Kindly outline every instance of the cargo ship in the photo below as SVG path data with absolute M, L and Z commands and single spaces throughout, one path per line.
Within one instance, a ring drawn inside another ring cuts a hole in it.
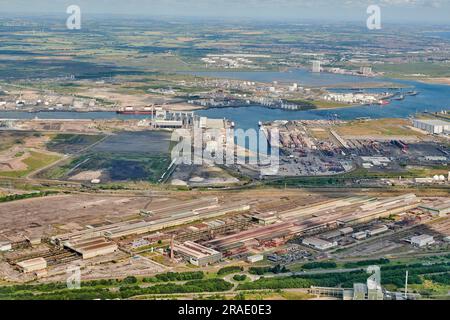
M 123 109 L 116 111 L 117 114 L 126 115 L 154 115 L 155 113 L 155 111 L 153 107 L 146 107 L 142 109 L 138 109 L 136 110 L 132 107 L 127 107 Z

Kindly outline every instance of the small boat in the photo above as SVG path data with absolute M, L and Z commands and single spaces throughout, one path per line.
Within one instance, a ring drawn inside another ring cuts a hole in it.
M 420 93 L 419 92 L 415 91 L 409 91 L 405 94 L 411 96 L 416 96 Z

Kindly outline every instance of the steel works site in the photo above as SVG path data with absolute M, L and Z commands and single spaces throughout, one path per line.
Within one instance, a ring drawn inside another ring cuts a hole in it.
M 450 268 L 450 209 L 448 161 L 449 157 L 448 130 L 425 125 L 439 123 L 424 114 L 414 121 L 397 119 L 341 121 L 278 121 L 262 124 L 261 129 L 267 136 L 275 126 L 280 132 L 280 169 L 276 176 L 257 175 L 258 165 L 243 164 L 219 165 L 209 162 L 199 165 L 176 164 L 170 159 L 172 127 L 161 128 L 154 120 L 101 120 L 91 121 L 63 120 L 2 120 L 0 158 L 0 226 L 0 299 L 115 299 L 169 298 L 192 299 L 202 298 L 305 299 L 417 299 L 446 297 Z M 188 130 L 213 128 L 223 132 L 232 125 L 228 120 L 198 117 L 193 113 L 158 111 L 168 118 L 158 124 L 168 126 L 176 124 Z M 373 289 L 366 284 L 366 266 L 374 264 L 381 266 L 383 287 Z M 65 282 L 72 269 L 81 271 L 81 289 L 69 291 Z M 212 140 L 203 142 L 204 149 L 220 146 L 221 140 Z M 409 273 L 407 292 L 404 278 L 407 269 Z
M 78 300 L 150 299 L 304 300 L 311 299 L 370 300 L 450 299 L 450 268 L 450 24 L 383 22 L 383 29 L 366 29 L 366 7 L 361 8 L 361 20 L 341 21 L 341 12 L 329 21 L 301 20 L 293 10 L 294 20 L 248 20 L 240 15 L 238 1 L 227 11 L 230 19 L 210 19 L 199 9 L 198 18 L 129 16 L 113 6 L 98 5 L 121 14 L 90 15 L 83 5 L 82 29 L 67 29 L 65 7 L 51 6 L 57 14 L 25 14 L 34 8 L 15 1 L 25 9 L 23 15 L 0 15 L 0 300 Z M 382 10 L 391 2 L 400 8 L 430 1 L 383 1 Z M 171 7 L 180 2 L 182 15 L 189 1 L 153 1 Z M 249 1 L 256 11 L 274 1 Z M 429 10 L 446 11 L 427 4 L 417 15 L 420 19 Z M 307 1 L 320 3 L 317 13 L 330 10 L 324 1 Z M 134 0 L 123 5 L 143 12 Z M 381 283 L 372 281 L 380 267 Z M 342 1 L 351 6 L 368 1 Z M 88 7 L 95 1 L 80 1 Z

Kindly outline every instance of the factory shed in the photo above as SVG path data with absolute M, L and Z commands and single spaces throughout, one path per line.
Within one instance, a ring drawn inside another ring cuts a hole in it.
M 450 131 L 450 122 L 440 120 L 436 120 L 432 119 L 431 120 L 425 119 L 414 119 L 413 122 L 414 127 L 426 131 L 431 134 L 438 134 L 443 133 L 447 131 Z
M 346 227 L 341 229 L 338 231 L 342 234 L 340 235 L 345 235 L 352 234 L 354 231 L 354 229 L 350 227 Z
M 42 243 L 42 241 L 41 237 L 37 236 L 30 236 L 26 238 L 27 240 L 30 244 L 30 245 L 35 246 L 36 246 Z
M 85 240 L 74 241 L 72 242 L 69 241 L 64 244 L 65 247 L 82 255 L 83 259 L 87 259 L 92 258 L 97 256 L 109 254 L 115 252 L 118 248 L 117 244 L 114 243 L 107 240 L 103 237 L 94 238 Z
M 224 119 L 213 119 L 205 117 L 200 117 L 199 122 L 199 126 L 200 128 L 209 129 L 224 129 L 225 127 L 225 123 Z
M 321 235 L 320 236 L 322 239 L 327 240 L 328 240 L 340 237 L 341 236 L 341 232 L 338 230 L 333 230 L 335 231 L 328 232 Z
M 178 128 L 182 128 L 183 126 L 183 122 L 179 120 L 170 120 L 154 119 L 153 121 L 153 125 L 158 128 L 165 128 L 169 129 Z
M 367 238 L 367 233 L 364 231 L 360 231 L 362 232 L 357 232 L 352 234 L 352 237 L 357 240 L 362 240 Z
M 34 258 L 36 259 L 32 259 L 23 261 L 17 263 L 17 265 L 20 269 L 22 272 L 27 273 L 36 272 L 47 268 L 47 261 L 43 258 Z
M 419 208 L 430 213 L 435 215 L 444 216 L 450 213 L 450 199 L 446 199 L 444 200 L 437 200 L 431 203 L 423 204 L 420 205 Z
M 436 243 L 435 242 L 434 238 L 431 236 L 429 235 L 423 234 L 421 235 L 412 237 L 410 241 L 411 241 L 411 244 L 418 247 L 423 247 L 432 244 Z
M 274 233 L 254 238 L 258 241 L 268 241 L 273 239 L 286 237 L 289 236 L 289 231 L 287 230 L 280 230 L 282 231 L 274 232 Z
M 12 250 L 12 246 L 10 242 L 5 242 L 7 241 L 3 242 L 4 241 L 0 242 L 0 252 L 2 252 Z
M 337 243 L 335 242 L 331 242 L 327 241 L 314 237 L 311 237 L 303 239 L 302 243 L 305 245 L 310 246 L 314 248 L 322 251 L 333 248 L 333 247 L 337 246 Z
M 191 241 L 187 241 L 182 244 L 174 244 L 173 248 L 174 252 L 182 256 L 186 259 L 188 259 L 191 264 L 198 266 L 204 266 L 220 261 L 222 258 L 222 253 L 206 247 Z
M 264 256 L 260 254 L 256 255 L 252 255 L 247 257 L 247 262 L 251 263 L 255 263 L 261 261 L 262 261 L 264 260 Z
M 252 219 L 260 224 L 265 225 L 267 225 L 275 223 L 279 219 L 277 214 L 275 213 L 277 212 L 267 212 L 263 213 L 259 213 L 252 216 Z
M 375 236 L 383 233 L 388 231 L 390 229 L 385 225 L 384 225 L 377 228 L 372 229 L 367 231 L 368 235 L 373 236 Z

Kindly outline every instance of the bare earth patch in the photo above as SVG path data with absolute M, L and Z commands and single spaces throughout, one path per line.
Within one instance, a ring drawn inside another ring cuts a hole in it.
M 80 181 L 86 181 L 100 178 L 102 174 L 102 170 L 98 170 L 94 171 L 84 171 L 77 174 L 71 177 L 69 180 Z

